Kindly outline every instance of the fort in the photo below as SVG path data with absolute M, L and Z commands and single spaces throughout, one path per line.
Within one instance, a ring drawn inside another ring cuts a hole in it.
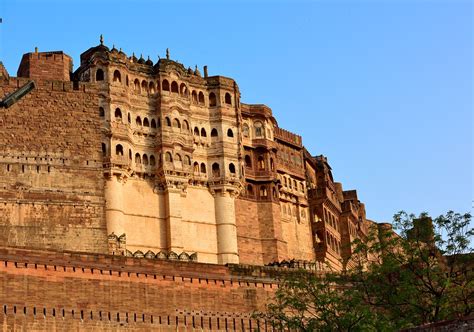
M 343 190 L 342 184 L 335 182 L 327 158 L 307 151 L 300 136 L 281 128 L 268 106 L 241 103 L 239 85 L 231 78 L 209 75 L 207 67 L 191 69 L 171 59 L 169 52 L 156 63 L 105 46 L 101 38 L 100 44 L 81 54 L 79 67 L 73 71 L 72 58 L 61 51 L 24 54 L 15 78 L 0 64 L 0 275 L 0 322 L 4 329 L 63 330 L 76 329 L 193 330 L 271 330 L 267 323 L 251 318 L 253 310 L 262 310 L 278 286 L 278 276 L 293 267 L 302 267 L 318 273 L 328 268 L 341 271 L 351 265 L 351 243 L 356 239 L 365 240 L 371 227 L 388 227 L 369 220 L 355 190 Z

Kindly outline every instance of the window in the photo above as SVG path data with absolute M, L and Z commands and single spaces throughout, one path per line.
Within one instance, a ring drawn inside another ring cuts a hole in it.
M 248 184 L 247 187 L 247 191 L 248 195 L 253 195 L 253 186 L 250 184 Z
M 148 165 L 148 156 L 145 154 L 144 153 L 142 160 L 144 165 Z
M 180 154 L 176 154 L 176 157 L 177 161 L 182 162 L 182 158 Z
M 96 74 L 96 81 L 103 81 L 104 79 L 104 71 L 101 69 L 97 69 Z
M 165 91 L 170 91 L 170 89 L 169 82 L 165 79 L 164 81 L 163 79 L 162 86 L 162 90 Z
M 173 126 L 177 128 L 181 128 L 181 125 L 179 120 L 175 118 L 173 121 Z
M 104 143 L 101 144 L 102 148 L 102 154 L 105 158 L 107 151 L 106 144 Z
M 134 82 L 134 90 L 138 92 L 140 92 L 140 83 L 138 79 L 135 79 Z
M 149 93 L 151 94 L 155 94 L 156 90 L 155 91 L 155 86 L 153 82 L 150 82 L 149 87 Z
M 273 158 L 270 158 L 270 167 L 271 171 L 274 171 L 274 165 Z
M 251 168 L 252 167 L 252 163 L 251 158 L 249 155 L 245 155 L 244 159 L 245 161 L 245 165 L 247 168 Z
M 261 122 L 255 122 L 254 124 L 255 132 L 255 136 L 259 138 L 263 137 L 263 126 Z
M 217 129 L 213 128 L 211 131 L 211 137 L 217 137 L 218 135 L 218 133 Z
M 192 93 L 192 101 L 195 105 L 196 104 L 198 103 L 198 99 L 197 94 L 195 90 L 193 90 Z
M 181 83 L 180 88 L 180 94 L 185 97 L 189 96 L 188 95 L 188 90 L 185 84 L 183 83 Z
M 225 103 L 229 105 L 233 104 L 232 103 L 231 99 L 231 95 L 228 93 L 226 93 L 225 96 Z
M 151 122 L 151 128 L 156 128 L 156 123 L 155 119 L 152 119 Z
M 231 138 L 233 138 L 234 137 L 232 129 L 229 128 L 227 131 L 227 136 Z
M 116 155 L 124 156 L 123 155 L 123 146 L 121 144 L 117 144 L 116 147 Z
M 216 106 L 217 102 L 216 96 L 215 93 L 211 92 L 209 95 L 209 106 L 214 107 L 212 106 Z
M 142 126 L 142 121 L 140 117 L 138 116 L 137 115 L 136 122 L 137 127 L 138 126 Z
M 151 166 L 155 166 L 156 165 L 156 161 L 154 155 L 150 155 L 150 164 Z
M 190 128 L 188 123 L 185 119 L 183 122 L 183 128 L 187 131 L 189 131 Z
M 191 165 L 191 160 L 189 156 L 187 155 L 184 156 L 184 161 L 185 165 Z
M 135 156 L 135 163 L 137 164 L 141 164 L 141 158 L 139 153 L 136 153 Z
M 258 159 L 258 166 L 259 170 L 265 170 L 265 162 L 263 157 L 261 156 L 259 156 Z
M 244 137 L 249 137 L 249 128 L 248 124 L 243 124 L 242 131 Z
M 214 163 L 212 166 L 212 173 L 213 177 L 220 177 L 220 167 L 218 163 Z
M 229 164 L 229 169 L 230 173 L 235 175 L 236 172 L 235 165 L 232 163 Z
M 206 172 L 206 167 L 205 163 L 201 163 L 200 168 L 201 173 L 205 174 Z
M 165 117 L 166 126 L 171 126 L 171 122 L 169 118 L 167 117 Z
M 171 84 L 171 91 L 172 93 L 176 93 L 180 92 L 178 90 L 178 85 L 176 81 L 173 81 Z
M 198 127 L 195 127 L 194 130 L 194 134 L 195 136 L 199 136 L 199 131 Z
M 148 127 L 149 127 L 149 122 L 148 118 L 145 117 L 143 121 L 143 126 Z
M 199 92 L 199 96 L 198 99 L 200 104 L 204 104 L 205 103 L 204 99 L 204 95 L 203 92 Z
M 142 90 L 141 92 L 145 93 L 148 92 L 148 83 L 144 80 L 143 79 L 141 86 Z
M 260 189 L 260 197 L 264 197 L 264 198 L 268 196 L 267 190 L 265 186 L 261 186 Z
M 173 160 L 172 156 L 170 152 L 166 152 L 165 155 L 165 161 L 168 162 L 172 162 Z
M 201 130 L 201 136 L 203 137 L 207 137 L 206 131 L 203 127 Z
M 105 116 L 105 112 L 103 107 L 99 107 L 99 115 L 100 117 L 104 117 Z
M 131 116 L 129 112 L 127 115 L 127 119 L 129 124 L 131 123 Z
M 194 162 L 193 166 L 193 170 L 195 174 L 199 173 L 199 164 L 198 162 Z
M 113 82 L 121 82 L 121 76 L 120 71 L 116 70 L 114 72 L 113 78 Z

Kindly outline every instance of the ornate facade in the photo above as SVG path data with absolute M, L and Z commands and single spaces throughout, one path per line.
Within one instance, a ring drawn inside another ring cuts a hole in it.
M 0 93 L 16 99 L 1 110 L 3 153 L 0 157 L 0 223 L 4 245 L 101 253 L 152 258 L 169 257 L 216 264 L 243 264 L 262 265 L 289 260 L 322 262 L 340 270 L 350 261 L 352 240 L 366 236 L 371 223 L 366 218 L 364 205 L 358 199 L 356 191 L 344 191 L 341 184 L 334 181 L 327 159 L 323 156 L 313 156 L 304 147 L 301 137 L 280 127 L 269 106 L 240 103 L 240 88 L 233 79 L 221 76 L 210 76 L 205 65 L 202 75 L 197 67 L 193 70 L 171 59 L 169 53 L 155 64 L 151 60 L 127 55 L 114 47 L 110 49 L 101 43 L 81 54 L 79 68 L 73 72 L 72 59 L 62 52 L 34 52 L 23 55 L 17 78 L 11 78 L 2 66 Z M 20 93 L 18 89 L 31 80 L 36 84 L 31 91 Z

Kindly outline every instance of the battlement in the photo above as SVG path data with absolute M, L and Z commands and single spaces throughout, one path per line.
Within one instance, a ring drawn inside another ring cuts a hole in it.
M 302 146 L 302 137 L 279 127 L 275 127 L 275 138 L 297 146 L 300 147 Z
M 69 81 L 73 67 L 73 62 L 71 57 L 61 51 L 43 52 L 38 52 L 36 48 L 35 52 L 23 54 L 23 56 L 17 73 L 18 77 L 23 77 L 38 80 L 52 80 Z

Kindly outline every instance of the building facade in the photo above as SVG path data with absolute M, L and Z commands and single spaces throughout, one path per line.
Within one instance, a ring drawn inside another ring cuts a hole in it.
M 171 59 L 169 53 L 155 64 L 151 60 L 127 55 L 114 47 L 110 49 L 100 43 L 81 54 L 79 67 L 73 72 L 72 58 L 62 52 L 34 52 L 23 55 L 16 77 L 10 77 L 2 66 L 0 77 L 0 95 L 16 99 L 0 111 L 2 152 L 0 156 L 0 240 L 4 246 L 75 251 L 152 258 L 170 258 L 217 264 L 241 264 L 262 265 L 291 260 L 324 263 L 340 271 L 350 262 L 351 242 L 357 238 L 364 239 L 372 222 L 366 219 L 364 204 L 359 201 L 355 190 L 344 191 L 341 184 L 334 181 L 329 163 L 324 156 L 314 156 L 306 150 L 300 136 L 281 128 L 268 106 L 241 103 L 239 86 L 233 79 L 222 76 L 210 76 L 205 65 L 202 75 L 197 67 L 193 70 Z M 30 81 L 35 82 L 32 90 L 21 94 L 21 88 Z

